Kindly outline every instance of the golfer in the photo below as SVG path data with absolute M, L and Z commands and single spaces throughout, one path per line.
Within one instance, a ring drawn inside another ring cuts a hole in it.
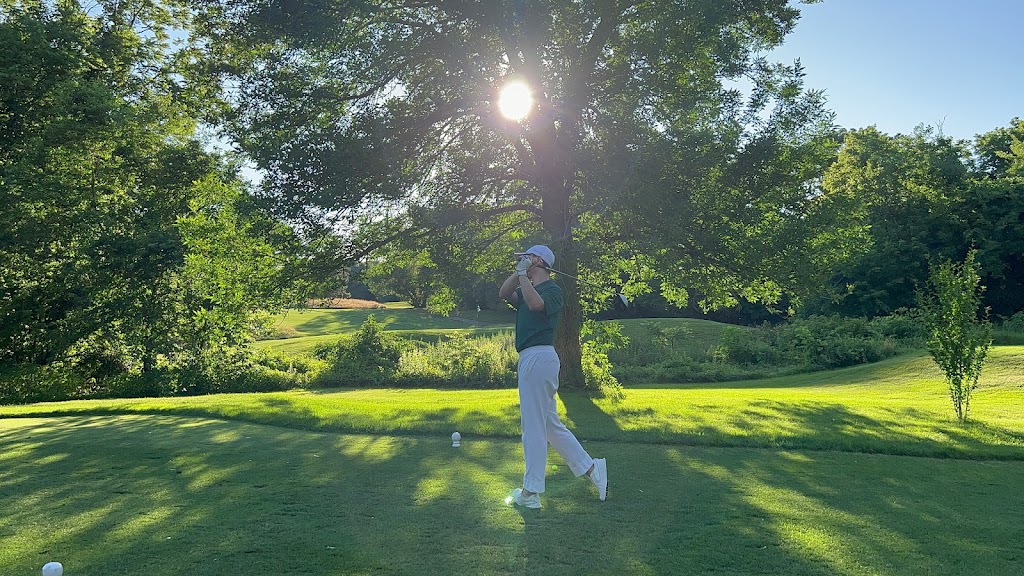
M 606 500 L 607 476 L 606 460 L 592 458 L 569 429 L 559 419 L 555 395 L 557 391 L 560 362 L 553 345 L 555 332 L 563 305 L 563 291 L 550 277 L 549 267 L 554 265 L 555 256 L 547 246 L 537 245 L 520 254 L 515 271 L 501 286 L 498 295 L 516 308 L 516 348 L 519 353 L 518 376 L 522 437 L 526 468 L 522 487 L 514 490 L 513 497 L 516 504 L 529 508 L 541 508 L 540 494 L 544 492 L 548 443 L 552 445 L 563 458 L 577 478 L 586 474 L 597 488 L 600 500 Z

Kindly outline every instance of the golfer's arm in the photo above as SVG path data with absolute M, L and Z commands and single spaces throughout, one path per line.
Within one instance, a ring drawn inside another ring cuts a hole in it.
M 545 302 L 536 290 L 534 286 L 527 276 L 521 276 L 519 283 L 522 289 L 521 291 L 524 300 L 530 310 L 535 312 L 539 312 L 545 310 Z
M 519 299 L 515 293 L 515 289 L 519 284 L 517 273 L 513 273 L 509 278 L 505 280 L 499 290 L 499 297 L 515 305 Z

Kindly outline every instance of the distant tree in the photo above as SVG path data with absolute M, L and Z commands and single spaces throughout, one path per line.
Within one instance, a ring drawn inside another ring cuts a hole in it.
M 1024 119 L 1014 118 L 1008 127 L 995 129 L 976 138 L 975 146 L 977 151 L 977 167 L 978 171 L 992 178 L 999 178 L 1007 176 L 1024 176 Z
M 916 289 L 927 281 L 929 258 L 961 259 L 968 248 L 964 241 L 965 226 L 958 213 L 959 203 L 969 185 L 968 152 L 963 146 L 928 129 L 920 129 L 912 135 L 888 136 L 872 127 L 847 133 L 836 162 L 828 168 L 822 185 L 832 194 L 848 197 L 861 215 L 870 241 L 859 255 L 844 262 L 827 285 L 827 291 L 815 301 L 809 310 L 860 316 L 887 315 L 898 309 L 914 307 Z
M 929 333 L 928 349 L 937 365 L 942 369 L 957 418 L 962 422 L 967 422 L 972 392 L 976 387 L 991 344 L 991 327 L 986 314 L 984 319 L 978 319 L 982 312 L 980 293 L 985 289 L 979 284 L 980 280 L 974 251 L 970 251 L 962 263 L 945 262 L 932 268 L 929 289 L 921 298 Z
M 925 127 L 910 135 L 889 136 L 871 128 L 849 132 L 836 161 L 827 171 L 822 185 L 833 195 L 850 197 L 854 210 L 861 214 L 870 241 L 859 255 L 841 264 L 822 295 L 809 301 L 803 311 L 865 316 L 886 315 L 898 309 L 915 306 L 915 291 L 929 281 L 929 260 L 962 260 L 972 247 L 976 248 L 981 277 L 986 286 L 985 303 L 996 315 L 1009 316 L 1024 308 L 1019 296 L 1024 289 L 1024 177 L 1011 175 L 1016 143 L 1024 134 L 1024 125 L 1018 120 L 1009 128 L 1002 128 L 979 136 L 973 148 L 966 142 L 955 142 Z
M 375 294 L 396 296 L 416 308 L 425 308 L 431 295 L 442 286 L 442 277 L 436 265 L 423 250 L 415 252 L 406 252 L 392 251 L 378 261 L 370 264 L 361 272 L 360 277 Z

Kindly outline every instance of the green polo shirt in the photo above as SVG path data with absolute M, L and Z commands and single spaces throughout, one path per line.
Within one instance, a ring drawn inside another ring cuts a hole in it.
M 530 310 L 523 297 L 521 287 L 517 287 L 515 291 L 518 297 L 517 306 L 516 329 L 516 349 L 520 352 L 532 346 L 545 345 L 553 345 L 555 332 L 563 305 L 563 294 L 561 289 L 554 281 L 550 279 L 534 286 L 546 305 L 543 311 L 535 312 Z

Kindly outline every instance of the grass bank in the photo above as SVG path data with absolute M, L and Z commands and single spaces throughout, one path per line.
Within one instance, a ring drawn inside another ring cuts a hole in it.
M 1024 460 L 1024 347 L 995 347 L 971 406 L 974 422 L 962 427 L 954 418 L 940 373 L 926 355 L 912 354 L 874 364 L 827 372 L 742 382 L 680 385 L 654 384 L 629 388 L 621 403 L 576 393 L 560 394 L 565 417 L 587 439 L 622 443 L 785 448 L 942 457 Z M 0 417 L 77 415 L 152 414 L 212 417 L 308 430 L 381 434 L 436 435 L 458 430 L 471 437 L 515 438 L 520 434 L 516 390 L 438 390 L 433 389 L 331 390 L 258 394 L 230 394 L 178 398 L 91 400 L 0 407 Z

